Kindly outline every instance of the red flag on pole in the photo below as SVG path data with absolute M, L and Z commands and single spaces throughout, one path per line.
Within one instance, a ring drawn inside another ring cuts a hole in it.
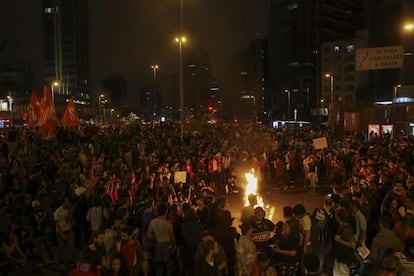
M 42 131 L 46 131 L 47 132 L 52 136 L 55 132 L 58 120 L 57 119 L 54 103 L 53 104 L 51 94 L 50 92 L 47 86 L 48 85 L 45 85 L 43 91 L 43 95 L 41 101 L 41 108 L 42 112 L 39 120 L 37 125 L 39 126 Z
M 40 101 L 35 90 L 33 89 L 29 104 L 27 109 L 26 124 L 33 129 L 36 126 L 41 115 Z
M 40 102 L 42 111 L 43 112 L 48 106 L 53 104 L 52 97 L 51 93 L 47 85 L 44 85 L 42 97 Z
M 77 127 L 80 125 L 78 115 L 76 106 L 74 102 L 73 98 L 72 96 L 64 112 L 61 120 L 61 124 L 65 126 L 73 127 Z

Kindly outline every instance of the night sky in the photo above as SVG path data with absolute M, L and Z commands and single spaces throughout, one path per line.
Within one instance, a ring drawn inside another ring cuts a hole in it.
M 170 71 L 177 72 L 178 58 L 178 47 L 174 41 L 174 37 L 179 33 L 179 0 L 89 0 L 90 23 L 91 81 L 95 85 L 103 78 L 110 75 L 123 75 L 126 79 L 131 90 L 146 87 L 151 82 L 152 74 L 151 64 L 160 64 L 160 77 Z M 191 46 L 204 48 L 211 53 L 212 69 L 219 79 L 224 78 L 223 73 L 228 66 L 234 52 L 246 48 L 257 34 L 261 37 L 267 37 L 267 18 L 268 0 L 184 0 L 184 32 Z M 16 59 L 33 65 L 37 86 L 43 77 L 42 26 L 39 0 L 15 0 L 11 1 L 0 1 L 0 36 L 10 40 L 17 40 L 18 52 Z

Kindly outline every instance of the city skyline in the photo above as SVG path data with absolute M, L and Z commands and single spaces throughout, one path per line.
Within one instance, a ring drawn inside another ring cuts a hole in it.
M 148 86 L 152 79 L 151 65 L 158 63 L 160 67 L 159 74 L 176 73 L 178 65 L 178 50 L 173 38 L 179 33 L 179 1 L 135 1 L 131 0 L 123 1 L 122 5 L 109 1 L 90 0 L 89 5 L 90 24 L 89 28 L 90 42 L 90 81 L 92 89 L 97 89 L 101 80 L 106 77 L 113 75 L 119 75 L 124 76 L 129 86 L 129 90 L 135 91 Z M 210 53 L 212 60 L 212 71 L 219 80 L 225 78 L 223 73 L 233 57 L 235 52 L 247 47 L 257 34 L 261 37 L 267 37 L 267 12 L 268 0 L 260 1 L 241 1 L 231 0 L 223 2 L 216 0 L 204 2 L 200 1 L 184 1 L 183 33 L 188 37 L 188 47 L 204 48 Z M 16 60 L 21 61 L 31 67 L 33 71 L 37 91 L 44 83 L 44 61 L 42 39 L 42 14 L 40 1 L 19 1 L 0 3 L 0 35 L 2 39 L 18 43 Z

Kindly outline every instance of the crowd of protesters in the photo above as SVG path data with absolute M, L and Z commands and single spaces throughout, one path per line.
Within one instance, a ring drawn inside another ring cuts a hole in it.
M 62 265 L 73 275 L 294 275 L 414 275 L 414 197 L 413 190 L 414 160 L 414 141 L 411 137 L 371 136 L 368 140 L 352 134 L 340 140 L 321 130 L 290 128 L 275 129 L 262 126 L 215 124 L 201 130 L 187 132 L 181 141 L 178 126 L 173 124 L 152 125 L 131 124 L 104 128 L 89 126 L 76 129 L 58 128 L 54 136 L 24 128 L 4 129 L 0 137 L 0 265 L 3 272 L 25 266 L 30 260 L 42 265 L 55 264 Z M 250 204 L 237 215 L 227 210 L 226 194 L 243 186 L 243 174 L 252 169 L 261 182 L 283 190 L 295 182 L 314 193 L 321 184 L 332 186 L 333 191 L 316 210 L 308 210 L 300 203 L 283 208 L 284 219 L 277 222 L 266 219 L 266 209 L 257 205 L 255 195 L 248 196 Z M 321 137 L 327 137 L 329 147 L 315 151 L 312 140 Z M 186 171 L 185 181 L 176 181 L 177 171 Z M 241 225 L 233 225 L 233 217 L 241 215 Z

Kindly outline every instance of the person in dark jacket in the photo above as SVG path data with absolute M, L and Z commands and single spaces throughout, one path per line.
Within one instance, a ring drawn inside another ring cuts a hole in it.
M 219 275 L 219 272 L 214 259 L 218 251 L 218 243 L 212 240 L 206 240 L 200 244 L 200 255 L 198 259 L 195 267 L 195 271 L 194 275 L 201 276 L 215 276 Z

